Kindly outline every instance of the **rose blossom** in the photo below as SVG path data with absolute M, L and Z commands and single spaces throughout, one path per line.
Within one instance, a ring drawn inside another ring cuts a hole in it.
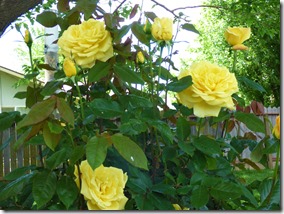
M 105 167 L 102 165 L 97 168 L 94 171 L 86 160 L 81 162 L 80 166 L 81 180 L 81 194 L 83 194 L 87 204 L 89 210 L 123 210 L 128 198 L 124 194 L 124 188 L 127 181 L 128 177 L 122 170 L 114 167 Z M 79 182 L 78 171 L 77 167 L 75 165 L 75 170 L 76 182 L 78 186 L 80 186 Z
M 238 91 L 238 83 L 233 73 L 230 73 L 228 69 L 224 67 L 219 67 L 218 65 L 212 64 L 206 61 L 200 61 L 202 62 L 193 63 L 191 67 L 187 70 L 182 71 L 178 77 L 178 79 L 187 76 L 191 75 L 193 84 L 184 90 L 177 94 L 178 99 L 181 103 L 189 108 L 193 108 L 195 115 L 199 117 L 214 116 L 218 116 L 221 107 L 226 107 L 230 109 L 234 109 L 234 104 L 231 95 Z
M 91 68 L 95 63 L 97 59 L 104 62 L 113 56 L 113 52 L 112 39 L 110 34 L 106 29 L 105 31 L 104 23 L 93 19 L 90 19 L 78 25 L 71 25 L 68 29 L 64 31 L 62 36 L 58 39 L 58 45 L 61 49 L 61 53 L 66 57 L 73 59 L 77 65 L 79 65 L 84 68 Z

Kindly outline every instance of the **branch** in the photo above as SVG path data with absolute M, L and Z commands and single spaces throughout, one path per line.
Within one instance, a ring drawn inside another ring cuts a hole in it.
M 197 5 L 195 6 L 189 6 L 176 8 L 172 10 L 173 12 L 177 10 L 180 10 L 194 8 L 199 8 L 203 7 L 206 8 L 204 7 L 219 9 L 223 9 L 223 7 L 221 6 L 207 5 Z
M 188 22 L 188 21 L 191 21 L 186 18 L 190 18 L 189 16 L 185 16 L 185 18 L 183 18 L 179 15 L 176 14 L 175 11 L 180 10 L 182 10 L 192 8 L 206 7 L 211 8 L 219 9 L 219 10 L 224 8 L 222 6 L 206 5 L 189 6 L 176 8 L 171 10 L 172 9 L 167 8 L 167 7 L 160 3 L 155 0 L 149 0 L 151 1 L 157 5 L 163 8 L 167 11 L 174 15 L 175 18 L 179 18 L 184 20 Z

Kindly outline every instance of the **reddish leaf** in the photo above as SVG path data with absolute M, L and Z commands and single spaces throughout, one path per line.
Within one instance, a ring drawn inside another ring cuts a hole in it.
M 53 111 L 55 107 L 56 100 L 55 97 L 51 97 L 43 101 L 37 103 L 31 108 L 29 112 L 22 121 L 20 121 L 17 125 L 17 129 L 19 129 L 23 127 L 36 124 L 43 121 L 44 120 L 49 117 L 49 116 Z

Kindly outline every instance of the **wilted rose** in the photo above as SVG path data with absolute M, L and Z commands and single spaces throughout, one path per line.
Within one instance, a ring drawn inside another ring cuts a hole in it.
M 97 168 L 94 171 L 86 160 L 81 162 L 80 166 L 81 180 L 81 194 L 83 194 L 87 204 L 89 210 L 123 210 L 126 203 L 128 199 L 124 194 L 124 188 L 127 181 L 128 177 L 121 169 L 113 167 L 105 167 L 102 165 Z M 75 167 L 75 170 L 76 182 L 79 187 L 79 180 L 77 167 Z
M 163 17 L 165 18 L 156 18 L 154 19 L 154 23 L 152 24 L 151 31 L 153 36 L 156 40 L 169 41 L 172 39 L 173 33 L 172 34 L 173 28 L 173 20 L 169 18 Z
M 84 68 L 91 68 L 95 63 L 97 59 L 104 62 L 113 56 L 113 52 L 112 39 L 110 33 L 106 30 L 103 22 L 92 19 L 90 19 L 78 25 L 71 25 L 68 29 L 64 31 L 63 35 L 58 39 L 58 45 L 61 49 L 61 53 L 66 57 L 74 59 L 77 65 L 79 65 Z
M 222 107 L 226 107 L 230 109 L 234 109 L 235 107 L 231 95 L 238 91 L 238 83 L 236 79 L 234 74 L 229 72 L 227 68 L 216 65 L 206 61 L 200 61 L 202 62 L 193 63 L 191 67 L 187 70 L 182 71 L 178 77 L 180 79 L 186 76 L 191 76 L 193 84 L 184 90 L 178 93 L 177 96 L 181 103 L 189 108 L 193 108 L 194 114 L 199 117 L 214 116 L 218 116 L 219 112 Z
M 232 49 L 237 50 L 246 50 L 249 48 L 241 43 L 245 41 L 250 38 L 251 33 L 251 29 L 250 28 L 234 27 L 230 27 L 225 31 L 224 35 L 227 42 L 232 46 L 233 46 Z
M 63 64 L 63 69 L 66 76 L 69 77 L 75 76 L 77 73 L 76 67 L 74 62 L 69 58 L 65 58 Z
M 274 127 L 273 126 L 273 131 L 272 132 L 277 139 L 280 139 L 280 116 L 279 114 L 276 118 L 276 123 Z

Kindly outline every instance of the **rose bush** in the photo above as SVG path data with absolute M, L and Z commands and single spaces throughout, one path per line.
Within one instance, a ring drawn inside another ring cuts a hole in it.
M 75 167 L 75 173 L 77 186 L 81 189 L 81 194 L 83 194 L 87 202 L 88 210 L 123 210 L 128 199 L 124 195 L 123 191 L 128 178 L 126 174 L 120 169 L 113 167 L 105 167 L 102 165 L 97 168 L 93 170 L 86 160 L 81 162 L 79 169 L 80 170 L 80 179 L 79 177 L 78 169 Z M 80 181 L 81 179 L 81 188 L 80 185 Z
M 178 54 L 175 48 L 177 36 L 173 37 L 173 24 L 178 26 L 175 35 L 183 30 L 198 32 L 183 13 L 176 15 L 174 10 L 171 18 L 161 18 L 154 13 L 145 11 L 137 4 L 124 5 L 125 0 L 107 13 L 99 1 L 71 1 L 57 1 L 58 14 L 46 10 L 37 16 L 37 21 L 48 27 L 59 25 L 61 30 L 58 42 L 64 61 L 60 59 L 53 81 L 45 83 L 37 79 L 41 69 L 55 69 L 32 58 L 31 44 L 27 44 L 31 58 L 31 65 L 26 67 L 26 81 L 30 81 L 26 91 L 18 93 L 14 97 L 25 98 L 29 112 L 22 115 L 18 112 L 5 112 L 0 114 L 0 131 L 4 130 L 15 123 L 18 136 L 16 143 L 12 137 L 1 144 L 0 151 L 11 144 L 11 149 L 25 148 L 25 153 L 36 151 L 37 157 L 30 155 L 31 163 L 15 169 L 0 181 L 0 209 L 45 210 L 220 210 L 280 210 L 280 179 L 278 166 L 280 158 L 280 140 L 272 136 L 267 116 L 261 103 L 254 101 L 248 104 L 238 93 L 239 77 L 235 76 L 237 51 L 234 51 L 233 70 L 205 61 L 196 62 L 186 69 L 177 68 L 171 56 Z M 243 79 L 257 91 L 259 86 L 247 79 Z M 276 153 L 275 166 L 270 162 L 272 153 Z M 244 157 L 242 152 L 250 150 L 250 157 Z M 279 129 L 275 128 L 273 132 L 276 137 Z M 239 45 L 244 39 L 235 39 Z M 119 2 L 111 1 L 114 5 Z
M 238 91 L 238 83 L 233 73 L 230 73 L 228 69 L 205 61 L 200 61 L 202 62 L 195 63 L 188 69 L 181 72 L 178 77 L 180 79 L 187 76 L 191 76 L 193 83 L 191 86 L 180 92 L 177 95 L 180 102 L 189 108 L 193 108 L 194 114 L 199 117 L 214 116 L 218 116 L 219 113 L 222 107 L 225 107 L 232 110 L 235 108 L 231 95 Z
M 95 64 L 97 60 L 105 62 L 106 61 L 113 56 L 113 52 L 112 39 L 110 33 L 106 30 L 103 22 L 92 19 L 90 19 L 78 25 L 71 25 L 63 34 L 58 41 L 58 45 L 61 49 L 61 53 L 66 57 L 73 59 L 78 65 L 84 68 L 91 68 Z

